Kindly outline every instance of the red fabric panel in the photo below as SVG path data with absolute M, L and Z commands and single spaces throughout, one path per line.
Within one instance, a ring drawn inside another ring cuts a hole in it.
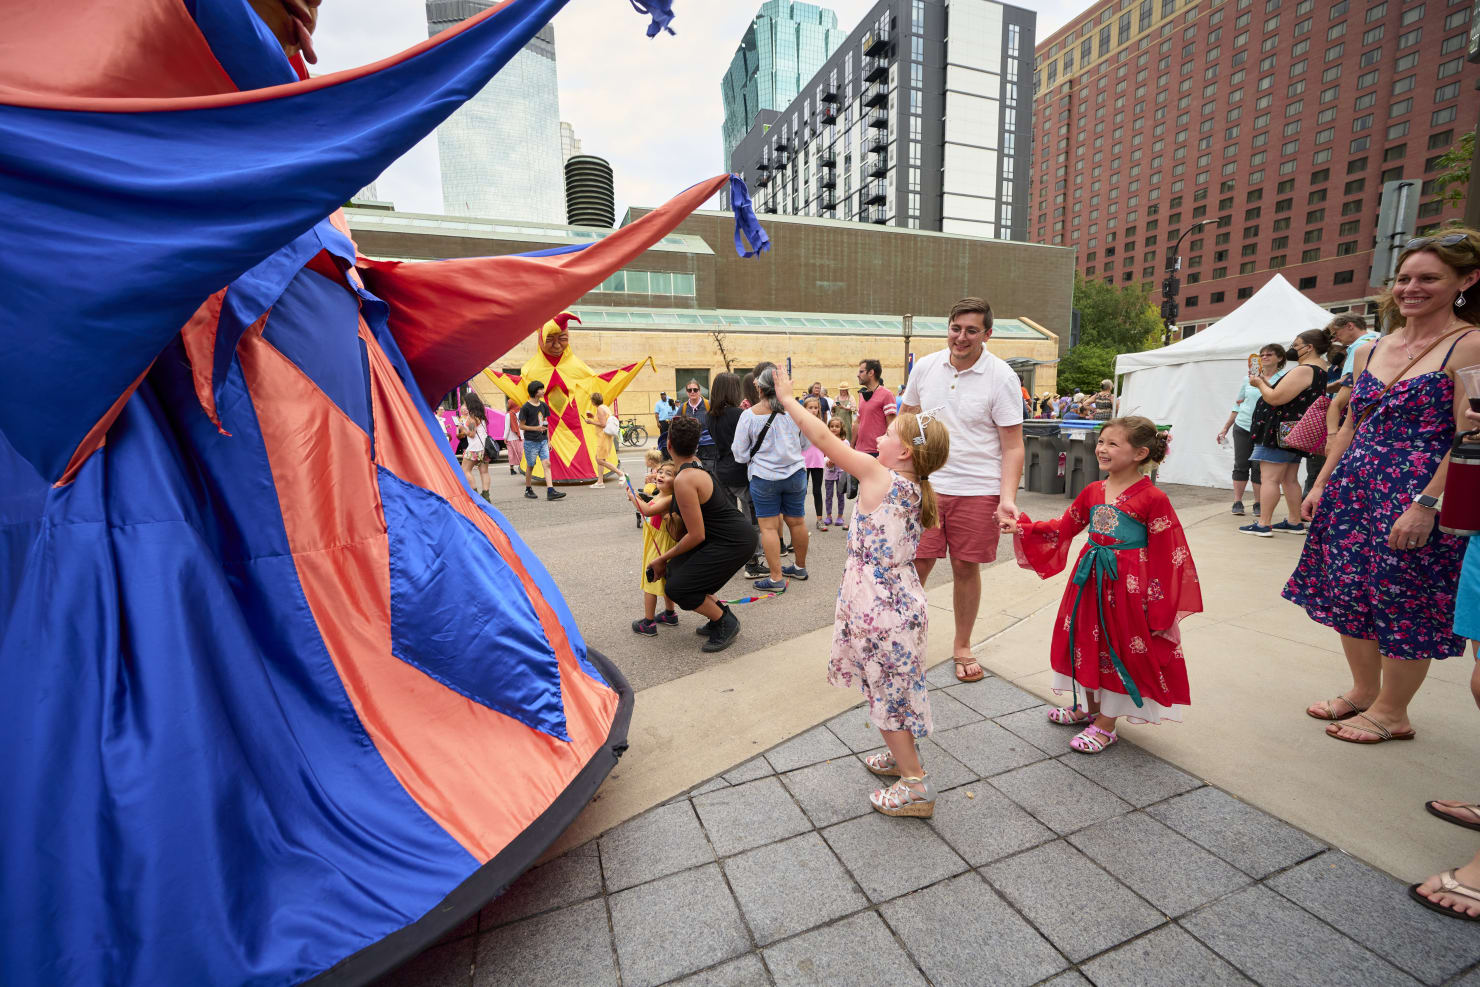
M 35 99 L 54 105 L 59 97 L 142 97 L 160 99 L 235 93 L 235 85 L 215 57 L 181 0 L 70 0 L 62 5 L 29 1 L 4 4 L 4 29 L 0 33 L 0 100 L 36 106 Z
M 150 365 L 124 390 L 106 412 L 85 435 L 70 459 L 63 473 L 53 486 L 60 487 L 70 484 L 86 461 L 96 450 L 105 444 L 107 432 L 117 418 L 125 404 L 136 390 L 153 365 L 152 360 Z
M 367 288 L 390 306 L 389 326 L 427 400 L 433 404 L 538 329 L 551 317 L 596 287 L 612 273 L 633 261 L 727 184 L 729 175 L 721 175 L 691 188 L 635 222 L 616 231 L 582 251 L 545 257 L 506 256 L 423 262 L 374 261 L 363 257 L 357 262 Z
M 40 3 L 9 3 L 4 10 L 6 31 L 0 37 L 0 97 L 10 105 L 97 112 L 149 112 L 205 108 L 277 99 L 333 86 L 377 72 L 429 50 L 517 1 L 504 0 L 438 35 L 385 59 L 352 69 L 242 93 L 216 61 L 180 0 L 82 0 L 91 8 L 87 12 Z M 84 68 L 81 77 L 57 76 L 58 47 L 72 63 L 96 61 L 115 49 L 128 52 L 127 60 L 115 67 L 103 57 L 104 72 Z M 139 51 L 160 62 L 150 70 L 136 64 Z M 205 58 L 209 57 L 219 77 L 214 79 Z M 67 21 L 66 31 L 57 29 L 60 21 Z M 305 71 L 299 58 L 293 68 Z M 149 16 L 137 17 L 141 6 Z M 30 10 L 30 16 L 15 16 Z

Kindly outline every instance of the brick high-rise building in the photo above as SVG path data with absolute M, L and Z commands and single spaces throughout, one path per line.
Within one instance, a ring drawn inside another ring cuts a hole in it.
M 1331 309 L 1365 309 L 1382 184 L 1398 178 L 1421 182 L 1418 228 L 1425 231 L 1461 214 L 1436 199 L 1437 158 L 1475 124 L 1480 102 L 1465 56 L 1472 0 L 1102 0 L 1036 46 L 1030 238 L 1040 243 L 1075 246 L 1080 272 L 1115 284 L 1142 283 L 1156 291 L 1177 239 L 1199 220 L 1215 220 L 1184 239 L 1180 325 L 1196 330 L 1227 314 L 1277 270 L 1315 302 Z

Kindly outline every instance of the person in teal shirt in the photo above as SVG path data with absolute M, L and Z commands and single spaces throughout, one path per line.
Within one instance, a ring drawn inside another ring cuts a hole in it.
M 1232 428 L 1235 459 L 1232 475 L 1235 498 L 1230 512 L 1236 516 L 1244 516 L 1243 494 L 1251 478 L 1256 492 L 1256 506 L 1261 475 L 1258 462 L 1250 462 L 1250 457 L 1254 445 L 1251 433 L 1253 412 L 1261 396 L 1259 389 L 1246 380 L 1241 386 L 1228 418 L 1217 436 L 1217 443 L 1223 444 Z M 1270 344 L 1259 352 L 1260 368 L 1272 386 L 1285 372 L 1285 355 L 1282 348 Z

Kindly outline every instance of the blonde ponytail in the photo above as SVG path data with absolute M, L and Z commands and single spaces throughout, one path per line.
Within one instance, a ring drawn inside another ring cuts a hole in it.
M 927 529 L 935 528 L 939 522 L 937 496 L 927 476 L 917 478 L 921 496 L 920 517 L 922 526 Z

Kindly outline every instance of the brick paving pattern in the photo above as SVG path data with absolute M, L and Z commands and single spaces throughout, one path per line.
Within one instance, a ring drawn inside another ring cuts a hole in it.
M 873 813 L 866 794 L 880 783 L 860 763 L 880 742 L 861 707 L 840 715 L 527 874 L 476 918 L 381 983 L 408 987 L 748 985 L 1078 985 L 1089 984 L 1450 985 L 1480 987 L 1480 929 L 1429 913 L 1410 901 L 1398 881 L 1124 742 L 1096 757 L 1068 750 L 1072 730 L 1048 724 L 1040 700 L 996 677 L 958 685 L 947 661 L 928 675 L 941 729 L 921 747 L 926 766 L 941 790 L 933 820 L 895 819 Z

